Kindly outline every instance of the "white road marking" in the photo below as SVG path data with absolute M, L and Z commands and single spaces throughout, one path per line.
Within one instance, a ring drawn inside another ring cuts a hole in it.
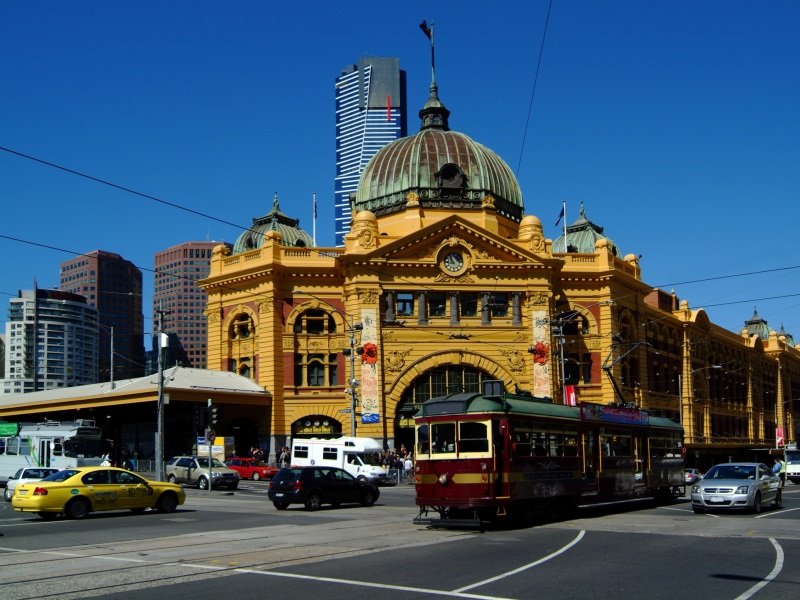
M 472 589 L 476 587 L 482 586 L 519 573 L 545 562 L 560 555 L 568 550 L 578 543 L 585 535 L 585 530 L 581 530 L 576 538 L 571 542 L 564 546 L 560 549 L 538 560 L 508 572 L 455 590 L 456 593 Z
M 752 587 L 743 594 L 733 600 L 746 600 L 750 598 L 767 585 L 779 574 L 782 569 L 784 560 L 784 553 L 781 546 L 779 544 L 774 538 L 769 538 L 769 539 L 776 551 L 776 558 L 775 565 L 770 573 L 761 581 Z

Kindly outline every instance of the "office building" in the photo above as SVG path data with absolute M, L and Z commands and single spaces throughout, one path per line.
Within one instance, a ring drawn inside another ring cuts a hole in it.
M 18 297 L 10 299 L 5 335 L 7 345 L 5 360 L 5 377 L 2 381 L 2 393 L 15 394 L 95 383 L 98 361 L 98 310 L 89 304 L 84 296 L 56 290 L 36 289 L 20 292 Z
M 186 242 L 171 247 L 155 254 L 155 274 L 153 304 L 154 331 L 158 325 L 159 313 L 161 317 L 161 331 L 169 335 L 169 344 L 164 354 L 164 367 L 169 367 L 179 364 L 186 367 L 206 368 L 206 292 L 196 285 L 197 280 L 204 278 L 208 275 L 212 249 L 220 242 Z
M 100 320 L 98 372 L 96 381 L 107 381 L 142 376 L 144 372 L 143 320 L 142 305 L 142 273 L 135 265 L 118 254 L 101 250 L 96 250 L 62 263 L 60 270 L 60 290 L 85 296 L 89 304 L 97 308 Z
M 344 236 L 351 229 L 351 195 L 356 192 L 360 175 L 371 158 L 388 143 L 407 135 L 406 94 L 406 73 L 399 68 L 399 58 L 363 57 L 358 63 L 345 68 L 335 82 L 336 125 L 335 130 L 336 171 L 335 182 L 335 246 L 344 246 Z

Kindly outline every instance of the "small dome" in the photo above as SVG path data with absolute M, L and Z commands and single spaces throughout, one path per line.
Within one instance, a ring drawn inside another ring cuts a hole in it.
M 365 210 L 357 213 L 353 219 L 354 222 L 374 222 L 378 220 L 374 213 L 369 211 Z
M 287 246 L 295 246 L 304 247 L 313 245 L 313 240 L 311 236 L 300 228 L 298 219 L 292 219 L 280 211 L 276 192 L 273 201 L 273 208 L 268 214 L 260 218 L 254 218 L 252 227 L 241 234 L 237 239 L 233 247 L 234 254 L 256 249 L 262 247 L 266 236 L 272 232 L 271 238 Z
M 520 223 L 520 228 L 525 227 L 534 227 L 538 226 L 541 227 L 542 223 L 540 219 L 533 215 L 527 215 L 523 217 Z
M 753 317 L 745 322 L 745 330 L 750 337 L 757 336 L 765 341 L 769 338 L 769 334 L 770 330 L 767 321 L 760 317 L 757 312 L 755 307 Z
M 600 247 L 607 249 L 615 256 L 620 256 L 620 251 L 614 242 L 603 234 L 603 227 L 598 226 L 586 217 L 584 206 L 581 202 L 578 219 L 566 228 L 566 249 L 563 234 L 553 241 L 553 252 L 582 253 L 591 254 L 595 252 L 597 241 L 602 240 Z

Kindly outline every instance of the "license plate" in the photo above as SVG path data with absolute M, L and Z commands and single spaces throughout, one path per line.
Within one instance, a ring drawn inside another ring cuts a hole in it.
M 282 497 L 285 495 L 282 493 L 274 493 L 275 497 Z
M 718 496 L 711 496 L 708 501 L 708 502 L 713 503 L 722 503 L 726 500 L 722 497 Z

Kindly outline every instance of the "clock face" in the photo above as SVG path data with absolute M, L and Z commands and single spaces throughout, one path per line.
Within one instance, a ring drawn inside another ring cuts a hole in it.
M 450 252 L 444 257 L 443 264 L 446 269 L 451 272 L 455 272 L 459 271 L 463 268 L 464 264 L 463 258 L 461 254 L 457 252 Z

